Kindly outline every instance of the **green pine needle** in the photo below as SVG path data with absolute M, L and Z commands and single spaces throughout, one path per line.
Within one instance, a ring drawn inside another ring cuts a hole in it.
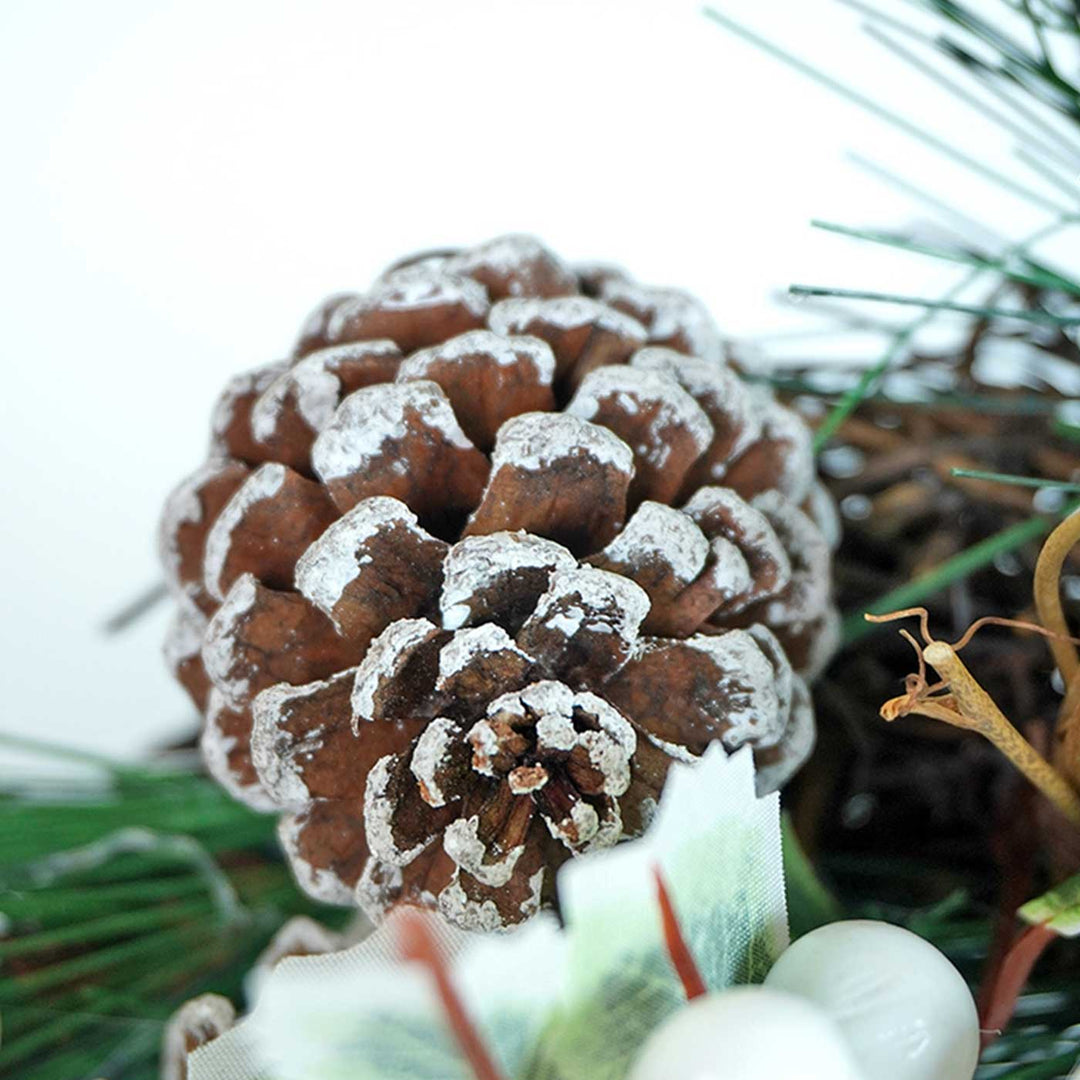
M 213 921 L 213 908 L 208 899 L 134 911 L 127 911 L 90 919 L 79 924 L 72 924 L 10 940 L 0 940 L 0 961 L 14 957 L 47 952 L 63 946 L 96 944 L 127 937 L 132 933 L 158 929 L 198 918 Z
M 1009 527 L 966 549 L 919 577 L 885 594 L 863 609 L 845 617 L 842 628 L 844 645 L 853 644 L 873 632 L 881 629 L 881 625 L 865 621 L 865 614 L 885 614 L 892 611 L 919 605 L 944 589 L 992 563 L 997 556 L 1014 550 L 1048 533 L 1057 519 L 1052 517 L 1032 517 Z M 1080 502 L 1072 502 L 1062 509 L 1060 516 L 1065 516 L 1080 506 Z
M 1039 288 L 1062 290 L 1080 297 L 1080 281 L 1072 280 L 1058 274 L 1032 269 L 1027 272 L 1009 268 L 1003 258 L 991 259 L 961 251 L 921 244 L 893 234 L 880 231 L 853 228 L 835 223 L 814 219 L 811 223 L 815 228 L 851 238 L 892 247 L 899 250 L 955 263 L 984 271 L 992 271 L 1011 281 Z
M 938 301 L 925 307 L 921 314 L 895 335 L 879 360 L 868 369 L 851 389 L 846 392 L 815 433 L 813 446 L 818 453 L 847 418 L 856 410 L 897 358 L 921 330 L 931 322 L 939 310 L 952 304 L 955 298 L 981 278 L 987 268 L 975 265 Z M 1026 258 L 1028 250 L 1074 223 L 1073 215 L 1065 215 L 1035 231 L 1018 242 L 1007 247 L 993 263 L 1003 263 L 1016 256 Z M 1029 266 L 1042 272 L 1042 268 L 1028 261 Z
M 1036 99 L 1053 108 L 1074 121 L 1080 119 L 1080 90 L 1061 75 L 1041 57 L 1037 57 L 987 20 L 977 15 L 969 8 L 952 0 L 925 0 L 926 6 L 954 23 L 997 54 L 997 66 L 1000 73 L 1016 82 Z
M 928 132 L 922 124 L 903 117 L 862 93 L 848 86 L 729 18 L 713 7 L 705 7 L 704 14 L 714 22 L 830 90 L 979 176 L 1044 210 L 1060 215 L 1069 213 L 1068 209 L 959 150 L 949 142 Z
M 956 312 L 977 317 L 981 319 L 1004 318 L 1033 323 L 1061 327 L 1080 326 L 1080 315 L 1063 316 L 1036 309 L 1007 309 L 965 304 L 953 301 L 863 290 L 795 284 L 790 286 L 789 291 L 794 296 L 829 297 L 895 304 L 936 310 Z
M 1060 420 L 1054 420 L 1052 424 L 1053 433 L 1058 436 L 1073 441 L 1080 442 L 1080 425 L 1070 424 Z
M 1080 491 L 1080 483 L 1056 480 L 956 467 L 951 469 L 951 475 L 958 477 L 995 482 L 1010 485 L 1041 489 L 1052 489 L 1071 493 Z

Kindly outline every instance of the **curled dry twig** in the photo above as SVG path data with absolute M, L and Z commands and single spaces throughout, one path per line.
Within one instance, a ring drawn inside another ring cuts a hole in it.
M 1037 565 L 1034 583 L 1035 603 L 1042 625 L 990 616 L 974 622 L 960 640 L 952 644 L 934 639 L 930 633 L 926 608 L 911 608 L 882 615 L 866 615 L 868 621 L 885 622 L 918 615 L 923 643 L 919 643 L 906 629 L 900 632 L 915 648 L 918 658 L 918 672 L 907 677 L 905 694 L 885 702 L 880 712 L 887 722 L 914 713 L 982 734 L 1016 765 L 1020 772 L 1054 804 L 1065 817 L 1080 829 L 1080 655 L 1076 648 L 1080 641 L 1070 636 L 1060 598 L 1060 571 L 1069 552 L 1080 539 L 1080 512 L 1065 519 L 1047 539 Z M 1043 757 L 1009 721 L 957 655 L 979 629 L 988 624 L 1008 626 L 1042 634 L 1047 639 L 1066 686 L 1066 694 L 1058 717 L 1052 762 Z M 927 663 L 940 675 L 940 681 L 930 686 L 926 674 Z

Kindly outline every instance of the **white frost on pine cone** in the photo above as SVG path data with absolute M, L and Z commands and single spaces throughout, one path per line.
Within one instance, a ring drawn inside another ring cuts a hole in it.
M 529 269 L 533 265 L 545 263 L 559 271 L 569 285 L 574 283 L 573 270 L 532 235 L 518 233 L 504 235 L 450 257 L 445 261 L 445 268 L 449 271 L 470 276 L 480 269 L 488 268 L 500 274 L 512 276 L 509 292 L 519 296 L 531 283 Z
M 583 296 L 568 296 L 553 298 L 515 298 L 499 301 L 492 307 L 488 317 L 488 326 L 496 333 L 508 336 L 527 333 L 529 325 L 536 320 L 562 330 L 568 330 L 590 325 L 621 335 L 639 339 L 644 343 L 646 336 L 645 328 L 635 319 L 599 301 Z
M 486 623 L 481 625 L 456 631 L 451 639 L 439 652 L 437 680 L 435 686 L 436 691 L 442 690 L 451 678 L 465 669 L 478 658 L 501 653 L 511 653 L 531 664 L 534 659 L 516 644 L 506 630 L 494 623 Z
M 384 383 L 357 390 L 342 401 L 329 424 L 321 431 L 312 448 L 312 461 L 316 474 L 325 481 L 365 472 L 381 454 L 387 440 L 403 440 L 410 431 L 409 418 L 416 417 L 423 434 L 433 433 L 452 446 L 470 450 L 474 446 L 461 429 L 449 400 L 438 384 L 425 380 L 404 383 Z M 408 467 L 401 461 L 401 469 Z
M 717 635 L 696 634 L 684 640 L 687 646 L 707 654 L 713 661 L 721 674 L 717 688 L 731 691 L 734 681 L 745 683 L 750 688 L 740 704 L 735 698 L 725 712 L 724 719 L 730 726 L 721 739 L 728 750 L 734 750 L 751 740 L 768 742 L 778 740 L 788 717 L 781 714 L 773 667 L 751 634 L 746 630 L 734 629 Z
M 660 371 L 621 365 L 606 365 L 594 369 L 587 374 L 566 409 L 569 414 L 593 421 L 606 399 L 612 399 L 627 415 L 635 415 L 646 408 L 656 410 L 651 426 L 660 446 L 665 431 L 681 427 L 691 435 L 699 456 L 708 449 L 714 436 L 713 424 L 697 402 L 675 379 Z M 655 460 L 654 464 L 661 467 L 665 460 Z
M 792 578 L 783 593 L 767 603 L 765 620 L 772 625 L 788 625 L 807 622 L 821 615 L 831 606 L 831 553 L 828 543 L 812 519 L 779 491 L 771 490 L 755 496 L 752 501 L 752 507 L 765 515 L 792 555 Z
M 314 351 L 278 377 L 257 399 L 251 413 L 251 430 L 257 440 L 265 441 L 273 437 L 292 397 L 299 415 L 313 432 L 321 431 L 331 419 L 341 397 L 341 381 L 336 371 L 343 363 L 373 357 L 393 357 L 400 353 L 393 341 L 383 339 L 344 344 Z
M 444 579 L 440 602 L 443 628 L 455 630 L 466 625 L 473 613 L 468 601 L 504 576 L 512 576 L 527 570 L 571 569 L 577 566 L 577 561 L 568 550 L 556 542 L 521 531 L 467 537 L 451 547 L 443 565 Z
M 368 293 L 345 301 L 334 310 L 328 322 L 327 337 L 331 340 L 339 339 L 351 320 L 374 310 L 399 311 L 411 311 L 441 306 L 460 305 L 478 318 L 488 313 L 489 303 L 486 290 L 477 282 L 465 276 L 445 272 L 441 267 L 422 262 L 392 270 L 379 279 Z
M 755 784 L 758 797 L 780 790 L 810 756 L 816 741 L 816 733 L 813 703 L 807 686 L 802 678 L 794 675 L 791 709 L 783 735 L 771 750 L 769 762 L 757 762 L 755 769 Z
M 367 542 L 382 532 L 398 525 L 425 539 L 429 536 L 419 525 L 417 517 L 403 501 L 389 496 L 373 496 L 362 500 L 325 530 L 305 551 L 296 564 L 295 585 L 299 592 L 334 621 L 334 610 L 348 585 L 356 579 L 362 567 L 371 562 L 371 557 L 361 550 Z
M 587 566 L 580 566 L 573 569 L 554 571 L 546 589 L 524 627 L 550 626 L 570 638 L 582 631 L 613 634 L 627 642 L 634 642 L 650 607 L 649 595 L 635 582 L 621 575 Z
M 608 278 L 601 288 L 601 299 L 610 304 L 625 303 L 629 308 L 647 313 L 647 332 L 649 341 L 666 341 L 678 335 L 684 337 L 688 344 L 690 354 L 710 362 L 718 362 L 723 356 L 722 341 L 716 325 L 708 311 L 701 302 L 683 290 L 644 285 L 624 278 Z
M 242 397 L 250 395 L 260 395 L 283 373 L 287 370 L 287 364 L 283 361 L 276 361 L 250 370 L 234 376 L 226 385 L 215 404 L 211 419 L 211 429 L 214 445 L 221 440 L 234 419 L 236 402 Z
M 199 657 L 208 621 L 207 616 L 184 594 L 180 594 L 176 609 L 170 622 L 163 645 L 163 654 L 169 671 L 176 675 L 181 665 L 186 661 Z
M 360 723 L 375 720 L 377 694 L 396 677 L 414 650 L 438 635 L 439 629 L 426 618 L 408 618 L 395 621 L 373 640 L 357 669 L 351 699 L 354 732 L 358 733 Z
M 300 850 L 299 841 L 304 823 L 300 815 L 288 813 L 278 820 L 277 835 L 288 864 L 305 894 L 322 902 L 341 907 L 351 907 L 354 901 L 354 887 L 345 882 L 331 869 L 312 865 Z
M 209 695 L 204 725 L 199 740 L 200 755 L 209 774 L 236 800 L 261 813 L 270 812 L 276 808 L 276 800 L 258 783 L 244 785 L 239 782 L 229 762 L 229 755 L 236 746 L 236 738 L 225 734 L 219 725 L 219 717 L 230 708 L 225 696 L 217 688 L 212 688 Z
M 711 545 L 696 523 L 684 513 L 665 504 L 646 500 L 641 503 L 624 528 L 607 546 L 601 554 L 609 560 L 636 570 L 651 561 L 658 561 L 670 567 L 676 579 L 686 585 L 697 579 L 705 567 Z
M 415 742 L 410 762 L 410 770 L 419 782 L 422 797 L 429 806 L 436 808 L 446 805 L 447 797 L 438 783 L 437 776 L 447 760 L 449 750 L 456 744 L 462 733 L 457 723 L 445 717 L 436 717 L 427 726 Z
M 213 598 L 220 601 L 224 599 L 225 593 L 221 579 L 232 543 L 232 534 L 254 505 L 271 500 L 281 489 L 287 474 L 286 466 L 274 462 L 261 465 L 246 479 L 232 496 L 218 515 L 205 539 L 203 564 L 205 588 Z
M 725 364 L 683 354 L 673 349 L 661 346 L 648 346 L 637 351 L 629 361 L 630 368 L 664 373 L 672 378 L 695 399 L 707 414 L 713 409 L 722 414 L 733 429 L 735 438 L 724 461 L 714 466 L 714 478 L 720 478 L 728 461 L 736 458 L 757 441 L 761 433 L 761 417 L 749 393 L 747 384 Z
M 562 460 L 576 456 L 589 456 L 602 465 L 609 465 L 630 476 L 633 472 L 633 452 L 621 439 L 608 429 L 566 413 L 529 412 L 518 415 L 504 422 L 498 431 L 492 458 L 492 476 L 503 467 L 514 467 L 533 472 L 549 469 Z
M 235 625 L 254 606 L 257 596 L 257 583 L 253 574 L 245 573 L 234 582 L 221 605 L 211 618 L 203 641 L 202 654 L 203 665 L 211 681 L 220 688 L 230 701 L 241 702 L 247 697 L 250 687 L 250 679 L 238 678 L 231 674 L 234 659 L 233 648 L 235 644 Z
M 205 485 L 235 463 L 227 457 L 212 457 L 177 485 L 167 496 L 159 524 L 158 541 L 159 558 L 165 571 L 167 583 L 175 593 L 183 592 L 180 582 L 181 555 L 178 544 L 179 530 L 185 525 L 197 525 L 203 522 L 203 509 L 199 493 Z
M 493 888 L 501 888 L 509 882 L 519 859 L 525 850 L 524 844 L 517 845 L 504 853 L 500 858 L 488 859 L 488 848 L 479 836 L 480 823 L 479 814 L 466 818 L 459 817 L 449 824 L 443 832 L 443 849 L 457 865 L 481 883 Z
M 439 362 L 456 362 L 475 355 L 490 356 L 499 367 L 510 367 L 524 360 L 531 362 L 539 385 L 550 386 L 554 378 L 555 358 L 549 345 L 540 339 L 529 335 L 505 336 L 481 328 L 466 332 L 439 344 L 414 352 L 399 366 L 397 381 L 409 381 L 428 378 L 428 373 L 432 365 Z
M 288 718 L 287 708 L 292 702 L 304 699 L 343 681 L 351 681 L 355 676 L 355 669 L 348 669 L 327 679 L 296 686 L 286 683 L 276 684 L 256 694 L 251 706 L 253 720 L 251 738 L 251 753 L 252 763 L 266 792 L 279 806 L 301 808 L 314 798 L 304 782 L 302 770 L 297 766 L 297 760 L 311 755 L 322 747 L 325 727 L 321 725 L 307 732 L 299 743 L 282 729 L 282 725 Z
M 404 849 L 399 848 L 393 829 L 393 820 L 397 807 L 391 788 L 393 778 L 392 769 L 396 762 L 396 755 L 388 755 L 379 759 L 368 773 L 363 804 L 364 823 L 369 849 L 375 858 L 395 866 L 406 867 L 437 837 L 437 832 L 424 836 L 412 846 Z

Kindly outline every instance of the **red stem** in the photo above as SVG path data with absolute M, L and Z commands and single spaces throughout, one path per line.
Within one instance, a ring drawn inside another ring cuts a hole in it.
M 988 1014 L 1002 966 L 1016 938 L 1016 911 L 1032 895 L 1035 865 L 1035 850 L 1030 840 L 1037 827 L 1035 819 L 1036 790 L 1028 784 L 1014 782 L 1004 806 L 999 808 L 993 840 L 993 853 L 1001 874 L 1002 886 L 994 919 L 991 944 L 980 978 L 980 990 L 977 1003 L 980 1016 Z M 1041 753 L 1046 754 L 1046 738 L 1039 739 L 1039 733 L 1029 728 L 1031 741 Z
M 403 916 L 399 930 L 399 948 L 403 960 L 419 962 L 427 967 L 434 981 L 439 998 L 450 1028 L 477 1080 L 505 1080 L 484 1044 L 453 984 L 449 969 L 425 918 L 417 914 L 410 913 Z
M 654 865 L 653 870 L 665 944 L 673 967 L 682 984 L 688 1001 L 704 995 L 707 990 L 691 953 L 682 934 L 679 922 L 659 867 Z
M 1026 928 L 1017 938 L 1005 956 L 985 997 L 985 1004 L 980 1020 L 983 1047 L 990 1044 L 1007 1025 L 1015 1010 L 1017 1000 L 1027 981 L 1034 965 L 1048 944 L 1057 937 L 1057 933 L 1044 923 Z

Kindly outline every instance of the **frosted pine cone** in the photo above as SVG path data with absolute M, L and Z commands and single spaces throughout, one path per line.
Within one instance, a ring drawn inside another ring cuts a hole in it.
M 506 237 L 469 251 L 422 255 L 390 269 L 367 294 L 333 296 L 309 318 L 292 359 L 234 378 L 215 408 L 211 460 L 169 497 L 162 528 L 163 556 L 179 605 L 166 653 L 206 719 L 201 745 L 209 769 L 235 796 L 260 809 L 283 811 L 279 833 L 297 878 L 311 895 L 378 914 L 399 901 L 436 907 L 463 926 L 496 930 L 524 920 L 551 896 L 554 869 L 568 857 L 642 831 L 672 760 L 699 755 L 711 741 L 754 748 L 760 790 L 775 790 L 796 770 L 813 745 L 813 715 L 806 684 L 834 648 L 836 624 L 830 598 L 831 503 L 814 478 L 809 435 L 800 418 L 726 367 L 717 331 L 699 304 L 682 292 L 644 287 L 608 267 L 574 272 L 530 238 Z

